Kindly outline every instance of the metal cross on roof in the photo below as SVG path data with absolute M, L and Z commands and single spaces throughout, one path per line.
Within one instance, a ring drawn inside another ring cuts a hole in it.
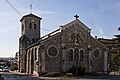
M 74 17 L 77 19 L 80 17 L 76 14 Z

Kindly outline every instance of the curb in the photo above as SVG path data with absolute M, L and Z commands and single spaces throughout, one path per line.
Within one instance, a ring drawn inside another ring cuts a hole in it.
M 75 80 L 75 78 L 71 77 L 67 78 L 63 77 L 64 78 L 58 77 L 39 77 L 40 79 L 45 80 Z

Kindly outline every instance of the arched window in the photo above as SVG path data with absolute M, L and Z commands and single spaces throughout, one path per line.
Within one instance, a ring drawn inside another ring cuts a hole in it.
M 34 29 L 36 29 L 36 24 L 34 24 Z
M 22 23 L 22 32 L 24 29 L 24 25 Z
M 69 61 L 73 61 L 73 50 L 71 48 L 68 53 L 69 59 Z
M 79 60 L 79 57 L 78 59 L 79 55 L 79 50 L 80 49 L 76 48 L 74 50 L 74 60 Z
M 34 49 L 32 49 L 30 57 L 31 57 L 30 61 L 32 62 L 30 62 L 31 66 L 30 64 L 31 68 L 31 72 L 29 73 L 33 74 L 34 66 L 34 61 L 33 52 L 34 54 L 33 50 Z
M 33 24 L 29 23 L 29 27 L 31 30 L 32 26 L 32 25 Z
M 82 50 L 80 50 L 80 61 L 84 61 L 84 51 Z
M 35 41 L 35 39 L 32 39 L 32 43 L 36 42 Z

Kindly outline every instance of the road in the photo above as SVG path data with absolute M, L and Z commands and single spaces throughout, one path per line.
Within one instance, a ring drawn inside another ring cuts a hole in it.
M 13 73 L 9 72 L 10 73 L 6 72 L 0 72 L 1 75 L 4 76 L 4 80 L 42 80 L 39 78 L 34 76 L 30 76 L 26 75 Z
M 4 76 L 4 80 L 120 80 L 120 76 L 88 76 L 84 77 L 86 76 L 82 77 L 75 78 L 73 77 L 37 77 L 23 74 L 11 72 L 0 72 L 1 75 Z

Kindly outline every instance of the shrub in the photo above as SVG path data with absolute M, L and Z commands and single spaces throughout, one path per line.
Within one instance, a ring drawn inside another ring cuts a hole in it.
M 47 72 L 40 72 L 40 76 L 44 76 L 45 75 L 49 73 Z
M 68 68 L 70 69 L 66 72 L 69 73 L 73 73 L 71 74 L 76 75 L 76 70 L 77 68 L 77 75 L 82 76 L 80 75 L 85 75 L 85 67 L 82 67 L 80 66 L 76 68 L 75 66 L 70 67 L 72 68 Z
M 86 75 L 95 76 L 100 76 L 98 73 L 94 72 L 87 72 Z
M 12 63 L 14 64 L 11 64 L 10 69 L 11 71 L 16 70 L 18 70 L 18 65 L 16 63 Z
M 79 66 L 77 72 L 78 70 L 78 75 L 83 76 L 81 75 L 85 75 L 85 67 L 83 67 Z
M 49 73 L 44 75 L 44 77 L 56 77 L 61 76 L 61 73 L 57 72 L 51 72 Z
M 74 75 L 71 73 L 66 73 L 66 76 L 71 77 Z
M 69 69 L 66 73 L 72 73 L 74 76 L 76 74 L 76 70 L 75 66 L 73 66 L 70 68 Z
M 18 67 L 16 66 L 11 66 L 10 69 L 11 71 L 18 70 Z

